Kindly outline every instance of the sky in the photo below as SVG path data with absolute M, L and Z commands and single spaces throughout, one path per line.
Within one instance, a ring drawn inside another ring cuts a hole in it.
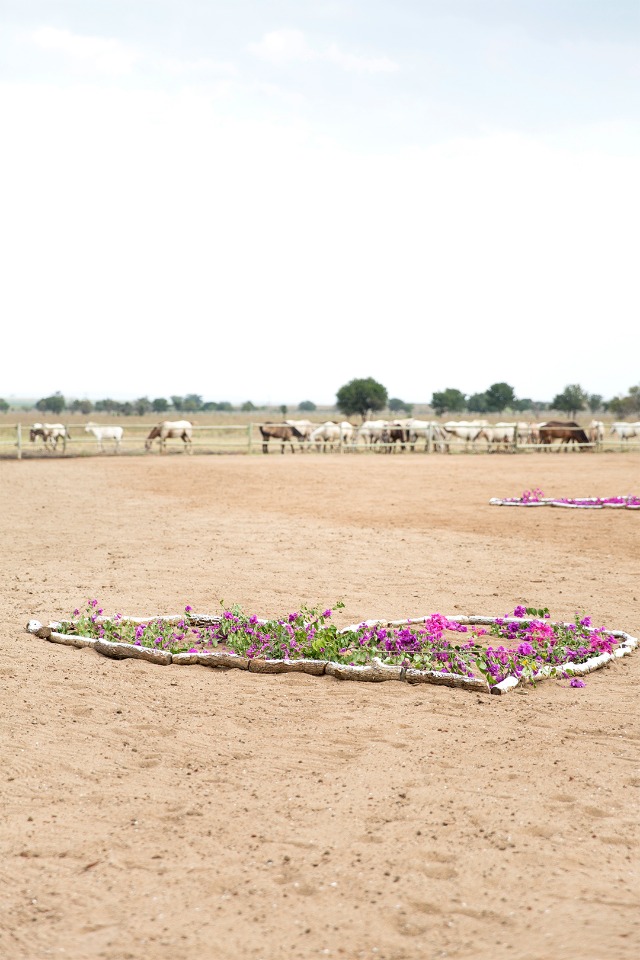
M 39 397 L 59 390 L 69 397 L 129 399 L 198 393 L 207 400 L 262 403 L 334 402 L 337 389 L 355 377 L 375 377 L 393 397 L 427 403 L 434 392 L 452 386 L 470 394 L 506 380 L 520 397 L 547 400 L 573 382 L 608 399 L 639 382 L 640 308 L 640 4 L 633 0 L 348 0 L 4 0 L 0 14 L 0 215 L 2 363 L 0 397 Z

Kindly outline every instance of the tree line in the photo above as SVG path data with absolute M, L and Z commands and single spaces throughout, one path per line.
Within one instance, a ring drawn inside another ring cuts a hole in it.
M 517 398 L 513 387 L 505 382 L 497 382 L 488 387 L 484 392 L 467 395 L 455 387 L 432 393 L 430 405 L 437 416 L 460 413 L 502 413 L 506 410 L 516 413 L 529 411 L 536 414 L 544 410 L 558 410 L 574 418 L 578 412 L 588 409 L 593 414 L 603 409 L 622 417 L 640 413 L 640 386 L 632 386 L 626 396 L 617 397 L 605 402 L 601 395 L 590 393 L 577 384 L 569 384 L 549 402 L 535 401 L 530 398 Z M 337 405 L 339 410 L 348 416 L 358 414 L 365 418 L 384 409 L 395 410 L 405 410 L 409 416 L 414 405 L 395 398 L 389 399 L 386 388 L 372 378 L 352 380 L 337 391 Z
M 640 415 L 640 384 L 630 387 L 628 392 L 606 401 L 601 395 L 589 392 L 577 384 L 569 384 L 550 401 L 535 401 L 530 398 L 518 398 L 513 387 L 504 381 L 490 385 L 484 392 L 468 394 L 454 387 L 433 393 L 429 405 L 437 416 L 466 413 L 475 414 L 502 413 L 506 410 L 516 413 L 530 412 L 535 415 L 547 410 L 557 410 L 575 418 L 577 413 L 588 409 L 593 415 L 602 409 L 622 419 Z M 93 402 L 88 399 L 67 400 L 60 391 L 40 399 L 33 406 L 39 412 L 60 415 L 65 411 L 87 415 L 94 413 L 106 413 L 127 416 L 143 416 L 149 413 L 164 414 L 175 413 L 186 414 L 214 412 L 250 412 L 268 409 L 256 405 L 250 400 L 236 406 L 226 401 L 205 401 L 201 395 L 193 393 L 182 396 L 175 395 L 151 399 L 146 396 L 124 402 L 106 398 Z M 351 380 L 336 392 L 336 408 L 346 416 L 360 415 L 364 419 L 383 410 L 411 417 L 415 404 L 396 397 L 389 397 L 386 388 L 372 377 Z M 318 409 L 312 400 L 303 400 L 297 406 L 297 411 L 309 413 Z M 0 398 L 0 413 L 7 413 L 12 406 L 4 399 Z M 278 409 L 284 418 L 289 411 L 287 405 L 281 404 Z

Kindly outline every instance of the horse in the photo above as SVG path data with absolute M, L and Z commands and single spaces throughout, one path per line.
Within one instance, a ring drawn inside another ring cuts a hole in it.
M 38 437 L 42 438 L 45 448 L 51 450 L 57 450 L 59 441 L 62 441 L 64 451 L 67 439 L 71 439 L 71 436 L 64 424 L 34 423 L 30 429 L 30 441 L 35 442 Z
M 193 426 L 191 422 L 187 421 L 163 421 L 152 429 L 145 442 L 145 450 L 149 451 L 152 445 L 152 441 L 157 438 L 159 439 L 160 452 L 163 453 L 166 447 L 166 440 L 171 438 L 182 439 L 184 446 L 184 452 L 192 452 L 192 434 Z
M 285 423 L 288 426 L 295 427 L 300 434 L 299 445 L 301 451 L 308 447 L 311 434 L 313 431 L 316 425 L 309 420 L 286 420 Z
M 601 421 L 593 419 L 590 423 L 587 431 L 590 442 L 593 443 L 602 444 L 604 441 L 605 432 L 604 423 Z
M 568 444 L 572 442 L 578 445 L 589 445 L 590 441 L 584 430 L 574 421 L 549 421 L 539 425 L 539 441 L 541 445 L 551 444 L 551 440 L 560 439 L 561 443 L 558 446 L 558 450 L 564 446 L 568 450 Z
M 85 432 L 93 434 L 97 441 L 100 452 L 104 452 L 103 440 L 113 440 L 115 443 L 115 451 L 119 452 L 124 429 L 120 426 L 100 426 L 94 423 L 90 422 L 85 426 Z
M 304 436 L 298 428 L 292 424 L 275 424 L 268 422 L 259 426 L 263 441 L 262 447 L 264 455 L 268 453 L 268 441 L 272 439 L 281 440 L 281 453 L 284 454 L 286 441 L 290 443 L 291 452 L 295 453 L 293 442 L 294 437 L 299 440 L 304 439 Z

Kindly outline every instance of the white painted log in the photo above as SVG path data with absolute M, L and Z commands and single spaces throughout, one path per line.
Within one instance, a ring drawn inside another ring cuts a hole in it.
M 389 680 L 404 680 L 404 671 L 402 667 L 386 666 L 379 666 L 374 664 L 360 665 L 352 665 L 327 662 L 325 670 L 325 675 L 334 677 L 341 680 L 350 680 L 372 682 L 381 682 Z
M 491 694 L 498 695 L 502 695 L 509 692 L 519 685 L 519 678 L 510 675 L 500 682 L 490 687 Z
M 88 647 L 95 648 L 96 638 L 85 637 L 78 635 L 64 634 L 52 632 L 47 639 L 51 642 L 62 645 L 71 646 L 80 649 Z
M 427 683 L 438 685 L 443 685 L 482 692 L 489 692 L 489 684 L 482 678 L 473 678 L 465 677 L 449 673 L 441 673 L 436 671 L 424 670 L 408 667 L 405 672 L 405 678 L 407 682 L 412 684 Z
M 172 655 L 172 663 L 179 665 L 187 665 L 199 663 L 199 658 L 200 654 L 186 651 Z
M 211 667 L 221 667 L 248 670 L 249 664 L 249 659 L 230 652 L 218 651 L 215 650 L 210 652 L 203 652 L 198 655 L 198 662 L 203 665 Z
M 253 658 L 249 660 L 249 671 L 254 673 L 271 674 L 278 674 L 292 672 L 306 673 L 315 676 L 319 676 L 324 674 L 327 661 L 320 661 L 308 659 L 291 660 L 285 659 L 269 660 L 257 658 Z
M 161 665 L 169 665 L 172 661 L 172 654 L 167 651 L 144 647 L 122 642 L 114 642 L 101 639 L 97 639 L 94 644 L 94 648 L 97 652 L 114 659 L 138 659 Z

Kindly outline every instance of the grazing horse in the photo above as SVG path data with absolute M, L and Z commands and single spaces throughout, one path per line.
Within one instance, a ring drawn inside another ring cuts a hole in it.
M 113 440 L 115 443 L 115 451 L 119 452 L 124 429 L 120 426 L 100 426 L 94 423 L 90 422 L 85 426 L 85 432 L 93 434 L 97 441 L 100 452 L 104 452 L 103 440 Z
M 153 439 L 159 439 L 159 445 L 161 454 L 165 451 L 166 444 L 166 440 L 172 438 L 181 439 L 184 444 L 184 452 L 192 452 L 192 433 L 193 427 L 191 422 L 187 421 L 163 421 L 152 429 L 145 442 L 145 449 L 150 451 Z
M 590 443 L 589 439 L 583 429 L 575 421 L 549 421 L 539 426 L 539 443 L 545 445 L 550 444 L 554 439 L 558 439 L 562 442 L 558 446 L 558 450 L 564 446 L 566 450 L 571 442 L 581 445 Z
M 263 439 L 263 454 L 268 454 L 268 441 L 272 439 L 281 440 L 281 453 L 284 454 L 286 441 L 290 443 L 291 452 L 295 454 L 295 449 L 293 443 L 293 439 L 304 439 L 304 436 L 298 428 L 292 424 L 274 424 L 269 422 L 258 426 Z

